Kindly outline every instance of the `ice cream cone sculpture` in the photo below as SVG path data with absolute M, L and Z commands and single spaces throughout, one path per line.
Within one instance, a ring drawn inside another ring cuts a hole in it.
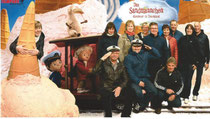
M 16 55 L 14 55 L 13 60 L 12 60 L 9 72 L 8 79 L 14 78 L 19 75 L 22 75 L 27 73 L 31 74 L 35 76 L 40 76 L 39 69 L 38 61 L 37 56 L 28 55 L 23 55 L 19 53 Z M 36 48 L 35 37 L 35 5 L 33 1 L 32 1 L 27 9 L 26 13 L 24 17 L 23 23 L 21 29 L 20 34 L 17 45 L 21 45 L 30 50 Z
M 6 9 L 2 9 L 1 12 L 1 49 L 5 49 L 7 44 L 8 39 L 10 34 L 9 23 L 7 11 Z

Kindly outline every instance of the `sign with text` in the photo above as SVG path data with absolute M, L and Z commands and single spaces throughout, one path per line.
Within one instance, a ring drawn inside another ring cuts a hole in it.
M 177 20 L 178 18 L 178 14 L 177 10 L 173 7 L 172 7 L 164 0 L 135 0 L 137 1 L 133 1 L 123 4 L 120 8 L 118 13 L 118 17 L 124 22 L 125 22 L 128 20 L 132 20 L 134 21 L 136 25 L 138 25 L 144 22 L 156 22 L 160 24 L 168 23 L 173 19 Z

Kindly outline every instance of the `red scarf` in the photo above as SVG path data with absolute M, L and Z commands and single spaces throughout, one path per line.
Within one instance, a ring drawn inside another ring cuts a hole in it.
M 127 33 L 130 37 L 131 36 L 135 35 L 135 32 L 132 32 L 126 31 L 126 35 Z

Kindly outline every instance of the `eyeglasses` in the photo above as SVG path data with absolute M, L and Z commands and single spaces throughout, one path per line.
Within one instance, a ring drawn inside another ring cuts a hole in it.
M 150 28 L 153 29 L 159 29 L 157 28 Z

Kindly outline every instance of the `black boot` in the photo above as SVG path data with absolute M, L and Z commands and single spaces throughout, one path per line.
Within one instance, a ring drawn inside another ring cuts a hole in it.
M 156 114 L 160 114 L 161 112 L 161 108 L 156 108 L 155 111 Z

